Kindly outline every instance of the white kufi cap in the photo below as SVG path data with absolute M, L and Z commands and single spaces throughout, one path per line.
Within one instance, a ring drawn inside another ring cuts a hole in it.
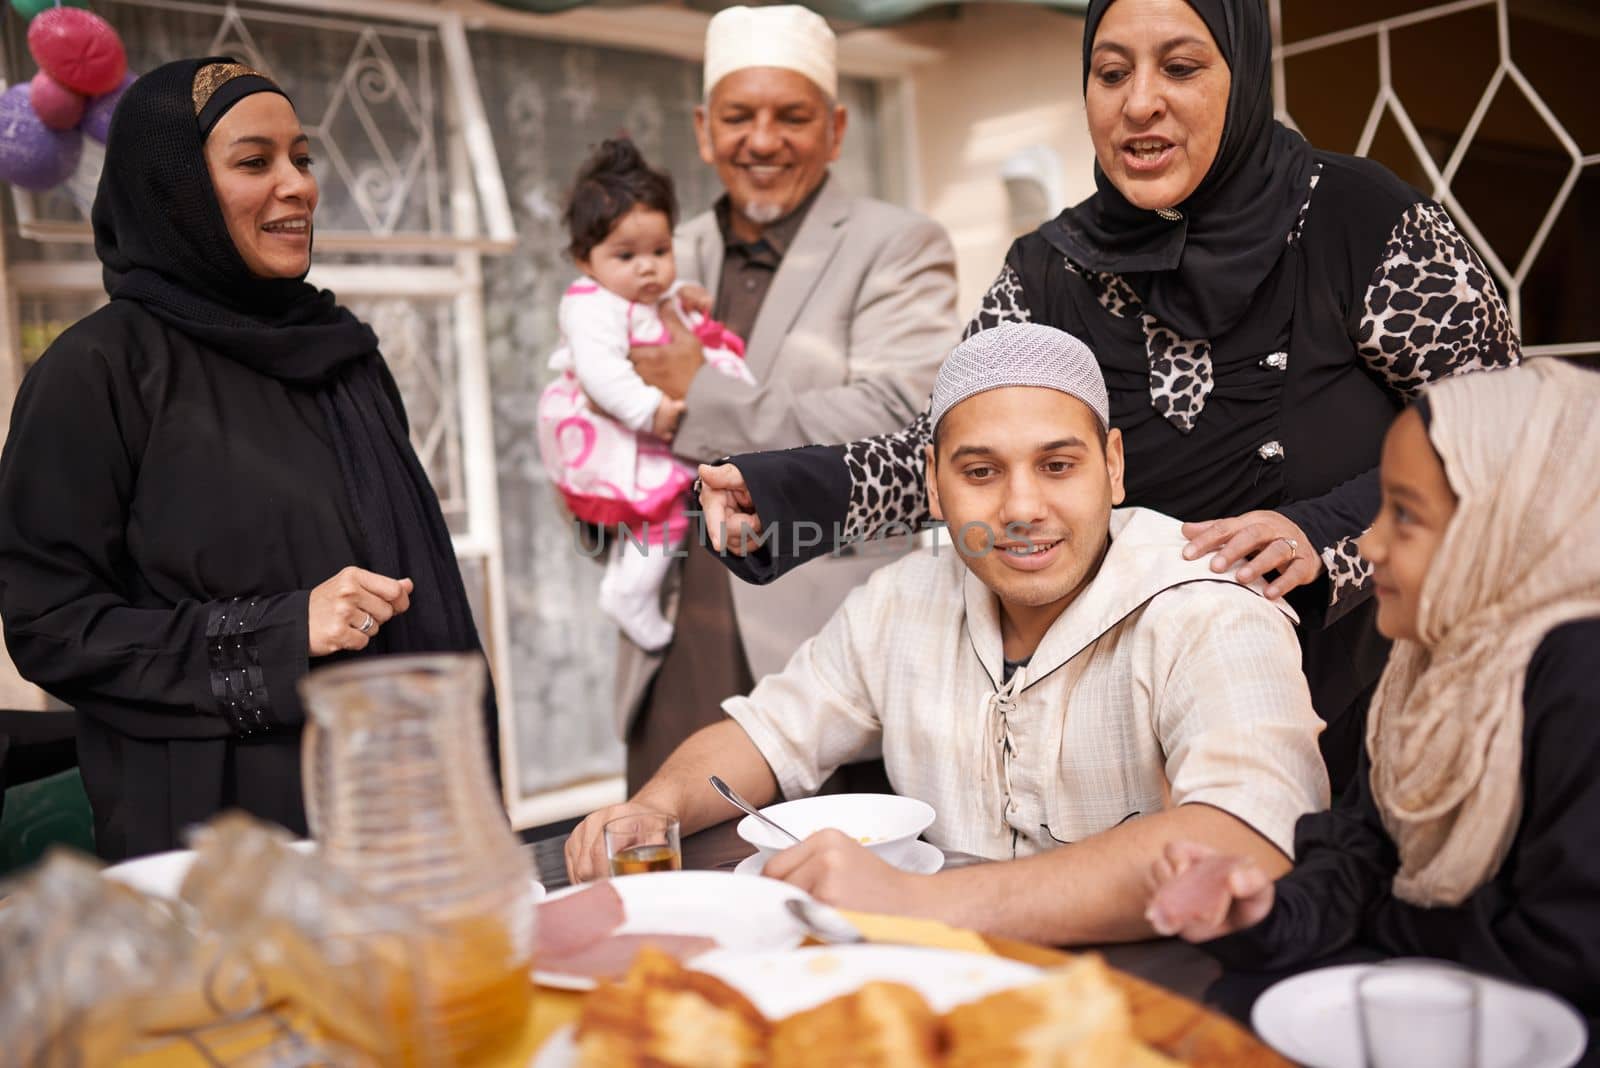
M 929 425 L 935 428 L 951 408 L 977 394 L 999 388 L 1026 386 L 1055 389 L 1076 398 L 1093 411 L 1103 428 L 1109 428 L 1108 394 L 1098 362 L 1088 347 L 1074 336 L 1045 325 L 1026 322 L 1006 322 L 970 336 L 951 352 L 938 373 L 932 397 Z
M 708 22 L 704 69 L 704 95 L 709 98 L 714 87 L 724 77 L 740 69 L 770 67 L 796 71 L 811 80 L 830 98 L 837 98 L 836 37 L 823 17 L 798 4 L 760 7 L 735 6 L 721 10 Z

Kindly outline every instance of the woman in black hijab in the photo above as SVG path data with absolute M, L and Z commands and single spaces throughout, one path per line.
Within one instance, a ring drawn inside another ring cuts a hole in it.
M 0 468 L 0 612 L 11 657 L 26 677 L 76 708 L 82 776 L 94 811 L 97 849 L 108 860 L 174 848 L 187 826 L 233 806 L 305 833 L 298 746 L 304 715 L 295 684 L 321 657 L 481 649 L 438 500 L 408 440 L 402 401 L 369 327 L 307 282 L 317 193 L 305 135 L 283 90 L 258 73 L 222 57 L 176 61 L 147 73 L 128 90 L 114 115 L 92 221 L 110 303 L 64 332 L 22 382 Z
M 1214 553 L 1216 571 L 1244 559 L 1240 580 L 1269 575 L 1271 597 L 1289 593 L 1301 615 L 1305 667 L 1318 711 L 1330 723 L 1322 744 L 1336 792 L 1353 771 L 1365 707 L 1387 652 L 1370 619 L 1370 572 L 1353 545 L 1377 510 L 1376 466 L 1386 426 L 1423 384 L 1444 376 L 1518 361 L 1521 350 L 1494 281 L 1443 210 L 1372 161 L 1316 150 L 1273 118 L 1269 21 L 1263 0 L 1092 0 L 1086 17 L 1083 56 L 1086 109 L 1096 156 L 1096 194 L 1015 242 L 967 333 L 1012 320 L 1043 322 L 1083 338 L 1098 355 L 1127 452 L 1127 501 L 1187 520 L 1188 556 Z M 713 535 L 756 517 L 775 541 L 727 563 L 749 581 L 764 582 L 835 545 L 793 553 L 790 524 L 810 520 L 849 539 L 869 538 L 889 524 L 927 521 L 922 457 L 929 430 L 924 417 L 900 433 L 843 446 L 734 457 L 734 468 L 706 469 L 702 500 Z

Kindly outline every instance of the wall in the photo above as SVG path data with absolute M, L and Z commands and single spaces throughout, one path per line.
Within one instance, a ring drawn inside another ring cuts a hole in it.
M 1080 78 L 1081 19 L 1031 5 L 967 4 L 898 30 L 895 36 L 938 51 L 942 57 L 915 69 L 912 87 L 920 207 L 946 226 L 957 248 L 962 318 L 970 314 L 998 271 L 1012 239 L 1032 226 L 1014 226 L 1001 167 L 1010 156 L 1035 144 L 1052 147 L 1062 162 L 1062 202 L 1050 207 L 1050 215 L 1092 193 L 1092 152 L 1085 124 Z

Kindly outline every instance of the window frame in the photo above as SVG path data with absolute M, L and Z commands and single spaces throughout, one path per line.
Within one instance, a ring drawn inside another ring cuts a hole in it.
M 452 300 L 459 415 L 468 529 L 452 538 L 459 561 L 484 567 L 488 632 L 485 639 L 500 698 L 502 796 L 514 827 L 522 828 L 569 818 L 624 799 L 621 775 L 588 779 L 525 795 L 522 790 L 507 614 L 485 325 L 482 257 L 514 248 L 517 235 L 467 40 L 467 28 L 651 53 L 699 62 L 709 15 L 684 8 L 657 6 L 624 10 L 582 9 L 555 15 L 535 15 L 472 0 L 445 0 L 437 5 L 385 0 L 277 0 L 246 6 L 190 0 L 118 0 L 129 5 L 306 23 L 321 20 L 350 27 L 354 18 L 435 31 L 446 71 L 440 87 L 444 97 L 449 229 L 447 234 L 318 232 L 318 250 L 373 254 L 428 252 L 451 257 L 439 265 L 330 264 L 314 267 L 308 279 L 349 299 L 401 296 Z M 877 146 L 886 184 L 900 201 L 920 208 L 912 71 L 939 54 L 882 30 L 856 30 L 840 38 L 840 75 L 872 79 L 879 84 L 884 143 Z M 0 275 L 7 282 L 0 306 L 0 446 L 22 371 L 18 300 L 25 296 L 103 296 L 99 262 L 8 261 L 4 240 L 0 240 Z M 31 194 L 12 190 L 21 237 L 45 244 L 92 244 L 88 222 L 63 223 L 39 219 Z
M 1392 115 L 1432 186 L 1429 196 L 1447 208 L 1455 224 L 1472 242 L 1503 292 L 1513 327 L 1522 334 L 1522 288 L 1584 169 L 1600 166 L 1600 152 L 1586 155 L 1517 65 L 1512 55 L 1507 0 L 1458 0 L 1285 44 L 1282 35 L 1284 0 L 1269 0 L 1273 47 L 1274 96 L 1280 122 L 1298 129 L 1286 107 L 1288 84 L 1284 60 L 1299 55 L 1368 38 L 1377 39 L 1379 87 L 1354 154 L 1367 156 L 1386 112 Z M 1520 261 L 1508 264 L 1489 242 L 1454 193 L 1451 185 L 1496 97 L 1508 80 L 1519 90 L 1555 136 L 1570 161 L 1565 177 Z M 1441 168 L 1433 158 L 1392 83 L 1391 32 L 1481 8 L 1493 8 L 1497 19 L 1498 64 L 1449 158 Z M 1600 356 L 1600 337 L 1589 341 L 1523 346 L 1523 356 Z

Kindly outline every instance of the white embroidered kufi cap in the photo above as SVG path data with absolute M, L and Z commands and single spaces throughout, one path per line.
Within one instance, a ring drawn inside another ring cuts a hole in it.
M 704 94 L 708 100 L 715 85 L 727 75 L 746 68 L 771 67 L 797 71 L 822 89 L 829 98 L 837 98 L 836 37 L 823 17 L 798 4 L 760 7 L 735 6 L 721 10 L 710 21 L 707 28 L 704 70 Z
M 1092 410 L 1104 428 L 1109 428 L 1109 403 L 1105 383 L 1095 356 L 1081 340 L 1058 329 L 1035 323 L 1009 322 L 978 332 L 955 347 L 941 367 L 933 390 L 930 417 L 934 429 L 951 408 L 977 394 L 999 388 L 1025 386 L 1055 389 L 1076 398 Z

